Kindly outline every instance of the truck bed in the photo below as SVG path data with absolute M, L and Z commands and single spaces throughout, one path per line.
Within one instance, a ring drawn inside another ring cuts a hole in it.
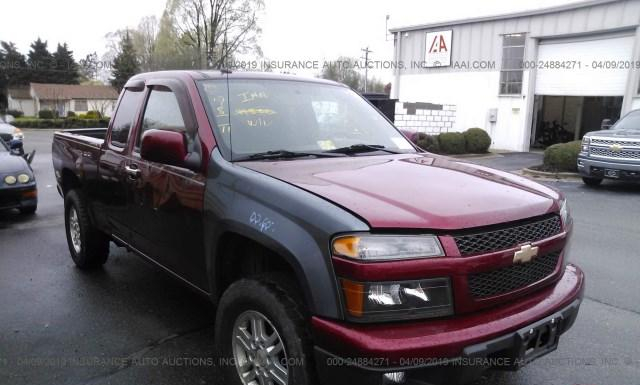
M 53 166 L 60 186 L 62 178 L 65 174 L 71 174 L 80 177 L 83 183 L 94 181 L 98 178 L 98 163 L 107 132 L 107 128 L 90 128 L 88 129 L 77 129 L 57 131 L 54 135 L 52 149 Z

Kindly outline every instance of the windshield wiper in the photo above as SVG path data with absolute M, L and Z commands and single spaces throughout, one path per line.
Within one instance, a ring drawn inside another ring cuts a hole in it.
M 324 151 L 326 153 L 332 153 L 351 154 L 371 152 L 378 151 L 383 151 L 389 153 L 395 154 L 399 154 L 400 152 L 389 149 L 382 145 L 371 144 L 355 144 L 350 146 L 337 148 L 335 149 Z
M 269 151 L 263 152 L 253 154 L 236 159 L 233 161 L 245 161 L 256 160 L 275 159 L 279 159 L 296 158 L 313 156 L 316 157 L 335 157 L 340 155 L 327 154 L 323 152 L 302 152 L 283 150 L 273 150 Z

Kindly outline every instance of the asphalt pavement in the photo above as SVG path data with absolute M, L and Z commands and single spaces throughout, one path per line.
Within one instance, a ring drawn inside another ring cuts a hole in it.
M 110 260 L 100 272 L 84 273 L 75 268 L 69 256 L 64 233 L 62 200 L 56 192 L 51 160 L 51 130 L 26 130 L 26 150 L 37 149 L 37 154 L 33 165 L 38 182 L 40 204 L 36 216 L 24 217 L 15 212 L 0 212 L 0 385 L 46 384 L 219 384 L 207 359 L 212 357 L 214 309 L 207 301 L 132 254 L 112 245 Z M 576 324 L 561 340 L 558 350 L 515 373 L 492 372 L 474 384 L 640 385 L 640 252 L 637 244 L 640 240 L 640 185 L 606 182 L 599 188 L 589 188 L 577 182 L 544 182 L 565 193 L 569 200 L 575 225 L 571 260 L 582 267 L 587 276 L 586 297 Z M 540 154 L 504 154 L 498 157 L 468 160 L 510 171 L 538 162 Z

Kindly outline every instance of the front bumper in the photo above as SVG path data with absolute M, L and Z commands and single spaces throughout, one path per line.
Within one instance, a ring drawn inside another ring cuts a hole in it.
M 0 210 L 17 208 L 17 209 L 37 206 L 37 188 L 35 182 L 33 182 L 26 186 L 23 185 L 11 187 L 6 187 L 0 188 Z
M 612 179 L 633 179 L 640 180 L 640 161 L 634 162 L 618 160 L 598 159 L 592 157 L 588 157 L 583 155 L 579 155 L 577 165 L 579 174 L 586 177 L 595 178 L 611 178 L 607 175 L 605 170 L 618 170 L 618 177 Z
M 556 339 L 572 326 L 577 316 L 584 290 L 584 276 L 581 269 L 569 264 L 562 278 L 556 285 L 509 304 L 475 313 L 443 319 L 395 324 L 357 325 L 316 318 L 312 319 L 314 331 L 316 363 L 321 381 L 326 384 L 351 384 L 356 383 L 379 384 L 394 384 L 382 378 L 385 373 L 404 372 L 405 384 L 409 384 L 414 380 L 427 381 L 433 383 L 454 383 L 465 382 L 474 378 L 491 367 L 513 370 L 540 356 L 555 350 L 557 339 L 543 350 L 537 350 L 533 356 L 524 356 L 520 350 L 524 346 L 522 340 L 530 330 L 557 322 L 553 335 Z

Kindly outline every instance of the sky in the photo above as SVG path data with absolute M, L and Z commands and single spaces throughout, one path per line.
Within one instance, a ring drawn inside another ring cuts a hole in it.
M 393 46 L 391 37 L 386 35 L 386 26 L 392 27 L 507 13 L 556 6 L 575 1 L 559 0 L 449 0 L 445 1 L 425 0 L 324 0 L 320 1 L 298 0 L 265 0 L 265 8 L 259 22 L 263 32 L 259 42 L 265 57 L 271 60 L 285 61 L 302 60 L 332 60 L 342 55 L 354 57 L 362 56 L 361 49 L 368 46 L 371 51 L 370 60 L 392 60 Z M 2 0 L 0 23 L 0 40 L 15 42 L 23 53 L 28 53 L 30 43 L 38 37 L 48 41 L 50 51 L 55 50 L 57 42 L 68 42 L 77 61 L 95 50 L 100 55 L 106 51 L 105 34 L 126 27 L 135 28 L 142 17 L 154 15 L 159 18 L 164 10 L 166 0 L 110 0 L 106 1 L 90 0 Z M 374 71 L 373 75 L 383 78 L 391 77 L 386 71 Z

